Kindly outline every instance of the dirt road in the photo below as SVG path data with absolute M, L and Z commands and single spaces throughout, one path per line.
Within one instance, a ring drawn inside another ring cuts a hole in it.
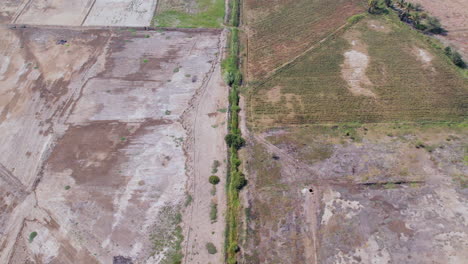
M 223 258 L 224 230 L 225 226 L 224 215 L 226 204 L 225 198 L 226 150 L 224 139 L 226 132 L 226 125 L 227 115 L 225 111 L 228 107 L 227 102 L 228 90 L 221 76 L 220 61 L 222 57 L 218 56 L 212 67 L 211 72 L 193 103 L 193 108 L 187 110 L 183 118 L 189 122 L 194 122 L 188 152 L 191 169 L 187 189 L 189 194 L 193 197 L 193 201 L 187 209 L 184 216 L 185 228 L 184 263 L 221 263 Z M 212 164 L 216 159 L 221 164 L 216 174 L 221 180 L 217 187 L 214 196 L 212 190 L 213 186 L 208 182 L 208 178 L 212 174 Z M 215 222 L 210 219 L 211 203 L 217 204 L 217 218 Z M 219 54 L 223 54 L 223 48 L 226 38 L 225 30 L 219 38 Z M 217 249 L 217 254 L 209 254 L 206 248 L 206 243 L 213 243 Z

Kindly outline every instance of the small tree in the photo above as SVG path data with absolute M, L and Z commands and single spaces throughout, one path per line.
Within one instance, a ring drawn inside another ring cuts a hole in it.
M 206 244 L 206 248 L 209 254 L 216 254 L 217 252 L 217 250 L 214 244 L 210 242 Z
M 435 34 L 440 34 L 444 31 L 440 22 L 437 18 L 429 16 L 427 18 L 427 31 L 432 33 Z
M 463 61 L 462 57 L 459 53 L 455 51 L 454 53 L 453 51 L 451 58 L 454 64 L 459 67 L 461 68 L 465 68 L 466 67 L 466 63 Z
M 377 10 L 378 4 L 378 0 L 368 0 L 368 12 L 372 14 Z
M 230 133 L 226 135 L 225 140 L 228 146 L 231 147 L 231 146 L 235 148 L 236 149 L 240 149 L 245 144 L 245 140 L 238 134 L 236 134 Z

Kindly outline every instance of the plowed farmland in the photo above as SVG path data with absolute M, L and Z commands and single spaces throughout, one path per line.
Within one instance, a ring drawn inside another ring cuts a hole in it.
M 243 6 L 243 20 L 248 36 L 247 55 L 247 74 L 248 80 L 256 80 L 266 76 L 278 67 L 299 55 L 312 45 L 316 44 L 331 33 L 345 24 L 348 17 L 365 11 L 365 3 L 361 0 L 339 0 L 335 1 L 321 0 L 313 1 L 307 0 L 291 1 L 293 0 L 277 1 L 261 0 L 263 1 L 245 0 Z
M 466 117 L 468 83 L 444 55 L 442 51 L 426 37 L 418 34 L 392 16 L 364 19 L 344 33 L 323 43 L 280 71 L 262 84 L 254 87 L 250 100 L 250 118 L 253 126 L 269 126 L 295 124 L 344 122 L 432 121 L 461 121 Z

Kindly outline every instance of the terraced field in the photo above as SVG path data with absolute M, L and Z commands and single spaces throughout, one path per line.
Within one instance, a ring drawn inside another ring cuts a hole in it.
M 256 80 L 266 76 L 272 71 L 296 56 L 300 55 L 304 50 L 320 41 L 338 28 L 346 24 L 346 19 L 351 16 L 365 11 L 365 1 L 359 0 L 338 0 L 334 1 L 322 0 L 311 1 L 307 0 L 296 0 L 275 1 L 263 0 L 259 1 L 253 0 L 245 0 L 243 6 L 243 23 L 248 36 L 247 55 L 247 67 L 246 72 L 248 80 Z
M 467 117 L 468 82 L 443 54 L 436 41 L 420 35 L 398 21 L 395 15 L 368 17 L 339 35 L 323 43 L 261 84 L 253 88 L 250 99 L 250 123 L 256 127 L 263 127 L 298 124 L 346 122 L 436 121 L 460 121 Z

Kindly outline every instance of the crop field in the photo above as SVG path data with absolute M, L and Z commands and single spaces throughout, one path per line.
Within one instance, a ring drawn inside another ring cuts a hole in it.
M 250 124 L 255 127 L 263 127 L 299 124 L 344 122 L 382 122 L 405 121 L 460 121 L 467 117 L 468 82 L 446 57 L 436 42 L 418 34 L 405 25 L 399 22 L 394 15 L 372 16 L 359 22 L 344 33 L 325 42 L 256 87 L 250 92 Z
M 468 243 L 465 223 L 468 218 L 467 197 L 468 177 L 467 124 L 428 125 L 368 124 L 313 125 L 271 130 L 254 135 L 246 155 L 249 180 L 248 208 L 246 212 L 246 237 L 243 243 L 245 263 L 344 263 L 432 263 L 453 263 L 462 264 L 468 256 L 466 250 Z
M 160 0 L 153 21 L 154 26 L 169 27 L 194 28 L 219 28 L 223 25 L 225 1 L 221 0 Z
M 248 36 L 247 55 L 247 80 L 259 80 L 281 65 L 299 55 L 311 46 L 317 43 L 338 28 L 346 24 L 346 19 L 351 16 L 365 11 L 365 1 L 359 0 L 338 0 L 334 1 L 322 0 L 274 1 L 264 0 L 260 1 L 252 0 L 245 0 L 243 4 L 243 23 Z

